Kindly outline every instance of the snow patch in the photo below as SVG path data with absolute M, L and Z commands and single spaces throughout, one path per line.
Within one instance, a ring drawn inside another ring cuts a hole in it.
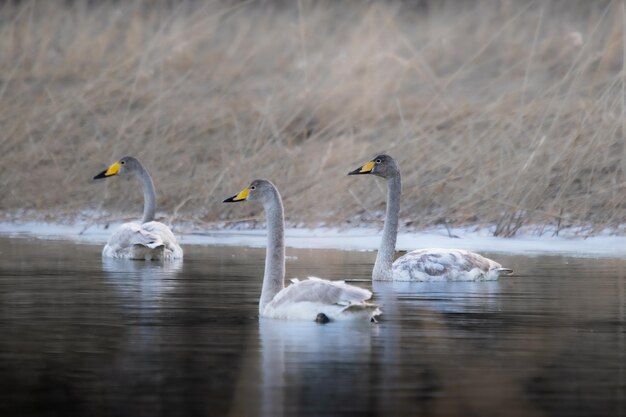
M 626 257 L 626 237 L 612 235 L 607 231 L 600 235 L 591 237 L 577 237 L 574 230 L 569 236 L 527 235 L 522 234 L 511 238 L 494 237 L 490 229 L 457 228 L 451 230 L 451 234 L 458 238 L 451 238 L 446 230 L 435 229 L 418 232 L 403 232 L 399 234 L 396 249 L 402 251 L 433 247 L 463 249 L 480 252 L 504 253 L 533 255 L 550 254 L 583 257 Z M 286 232 L 286 246 L 293 248 L 316 248 L 363 251 L 376 250 L 380 244 L 381 230 L 370 228 L 355 228 L 347 229 L 325 228 L 306 229 L 288 228 Z M 83 223 L 69 224 L 60 224 L 37 222 L 0 222 L 0 235 L 12 237 L 32 237 L 42 239 L 68 239 L 85 243 L 104 244 L 112 232 L 120 224 L 112 224 L 108 227 Z M 257 247 L 261 248 L 266 246 L 266 230 L 241 229 L 237 230 L 192 231 L 185 233 L 174 229 L 181 245 L 238 246 Z

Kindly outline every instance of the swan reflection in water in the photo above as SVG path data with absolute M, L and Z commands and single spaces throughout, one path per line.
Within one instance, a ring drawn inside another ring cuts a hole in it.
M 351 397 L 357 402 L 359 393 L 364 394 L 369 382 L 369 368 L 376 363 L 372 359 L 372 342 L 378 331 L 378 326 L 369 323 L 339 322 L 324 325 L 311 322 L 266 319 L 260 318 L 257 331 L 251 331 L 248 344 L 249 348 L 239 376 L 231 415 L 256 415 L 271 416 L 324 414 L 324 410 L 346 408 L 344 400 Z
M 531 336 L 541 340 L 542 352 L 520 349 L 520 340 L 511 330 L 518 324 L 504 311 L 502 303 L 508 299 L 503 295 L 510 291 L 510 283 L 503 277 L 498 281 L 470 282 L 455 281 L 443 282 L 374 282 L 373 287 L 377 300 L 384 306 L 385 322 L 381 323 L 380 338 L 383 349 L 379 350 L 381 363 L 380 382 L 381 388 L 398 386 L 398 381 L 412 381 L 411 396 L 403 395 L 401 391 L 387 393 L 378 403 L 380 410 L 414 410 L 416 415 L 498 415 L 500 411 L 509 407 L 519 410 L 521 415 L 542 415 L 541 411 L 528 395 L 527 385 L 557 353 L 562 342 L 548 343 L 565 335 L 553 329 L 539 329 Z M 511 356 L 494 356 L 498 350 L 516 352 Z
M 166 262 L 147 262 L 121 259 L 103 258 L 102 260 L 106 278 L 114 287 L 120 298 L 120 304 L 124 306 L 126 324 L 125 329 L 126 334 L 125 343 L 129 350 L 140 350 L 145 354 L 158 351 L 158 347 L 166 334 L 160 325 L 168 318 L 163 313 L 172 303 L 168 301 L 168 295 L 180 284 L 177 278 L 182 269 L 182 260 L 174 260 Z M 129 368 L 138 368 L 139 362 L 133 362 L 132 356 L 122 356 L 127 359 Z M 141 362 L 149 370 L 150 366 Z
M 403 282 L 399 281 L 387 282 L 373 282 L 373 290 L 378 300 L 383 306 L 385 316 L 407 314 L 401 311 L 404 307 L 414 311 L 418 307 L 425 309 L 429 314 L 436 313 L 470 313 L 474 311 L 483 312 L 497 310 L 502 300 L 501 293 L 506 284 L 502 282 L 504 278 L 499 281 L 466 282 L 462 281 L 427 282 Z
M 126 305 L 143 309 L 158 308 L 165 295 L 173 290 L 177 285 L 177 275 L 182 270 L 183 260 L 177 260 L 162 262 L 145 262 L 130 260 L 107 258 L 103 258 L 102 263 L 107 279 L 113 284 L 120 295 L 126 299 Z

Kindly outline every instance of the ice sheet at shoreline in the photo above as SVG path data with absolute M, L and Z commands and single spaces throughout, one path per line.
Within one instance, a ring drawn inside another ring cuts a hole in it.
M 588 257 L 626 257 L 626 237 L 605 235 L 586 238 L 576 237 L 527 236 L 523 235 L 511 238 L 492 237 L 487 229 L 479 232 L 462 229 L 451 230 L 459 238 L 450 238 L 445 230 L 435 230 L 419 232 L 400 233 L 398 237 L 397 250 L 409 250 L 430 247 L 455 248 L 489 252 L 536 254 L 561 254 Z M 380 230 L 370 228 L 334 229 L 329 228 L 307 229 L 286 229 L 286 245 L 295 248 L 321 248 L 345 250 L 376 250 L 380 242 Z M 0 235 L 19 237 L 32 237 L 46 239 L 67 239 L 90 243 L 104 243 L 118 224 L 111 225 L 108 229 L 98 225 L 87 226 L 83 224 L 64 225 L 60 224 L 32 222 L 0 222 Z M 221 230 L 186 233 L 175 232 L 183 245 L 221 245 L 262 247 L 266 244 L 265 230 Z

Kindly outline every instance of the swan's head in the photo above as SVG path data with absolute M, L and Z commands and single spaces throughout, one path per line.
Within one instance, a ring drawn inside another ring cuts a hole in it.
M 92 179 L 100 179 L 109 177 L 117 175 L 125 175 L 138 173 L 141 169 L 141 165 L 139 161 L 135 158 L 131 156 L 124 156 L 118 161 L 109 166 L 107 169 L 97 175 Z
M 277 195 L 277 190 L 273 183 L 267 180 L 261 179 L 256 179 L 249 186 L 236 195 L 222 201 L 226 203 L 245 201 L 258 201 L 264 204 L 275 200 Z
M 390 155 L 382 154 L 377 156 L 355 170 L 348 173 L 348 175 L 354 175 L 371 174 L 385 178 L 390 178 L 399 174 L 399 167 L 395 161 Z

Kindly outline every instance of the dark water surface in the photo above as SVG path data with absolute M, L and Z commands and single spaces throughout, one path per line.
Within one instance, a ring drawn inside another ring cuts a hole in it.
M 490 283 L 373 284 L 376 300 L 384 306 L 385 315 L 379 324 L 320 324 L 261 320 L 257 316 L 264 257 L 264 250 L 229 247 L 186 247 L 185 263 L 169 265 L 128 261 L 101 261 L 100 246 L 64 242 L 0 238 L 0 416 L 273 416 L 396 415 L 419 416 L 626 416 L 626 260 L 552 257 L 494 256 L 519 274 Z M 288 277 L 317 275 L 333 279 L 369 277 L 375 253 L 288 249 Z

